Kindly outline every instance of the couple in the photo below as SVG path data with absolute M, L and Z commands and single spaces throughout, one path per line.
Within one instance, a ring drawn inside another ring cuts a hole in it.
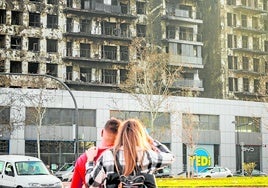
M 73 178 L 72 181 L 71 188 L 79 188 L 83 186 L 77 184 L 78 178 L 77 173 L 79 166 L 84 165 L 84 169 L 86 166 L 86 173 L 80 171 L 80 182 L 83 179 L 87 186 L 94 187 L 99 187 L 103 184 L 108 184 L 110 183 L 105 181 L 108 176 L 118 172 L 117 166 L 123 167 L 121 174 L 127 176 L 131 174 L 136 167 L 137 162 L 141 168 L 141 172 L 151 174 L 156 170 L 173 162 L 174 160 L 174 156 L 164 145 L 153 139 L 147 134 L 143 125 L 137 119 L 129 119 L 121 123 L 121 121 L 116 119 L 111 119 L 106 124 L 102 132 L 102 143 L 100 147 L 91 147 L 81 156 L 77 160 Z M 117 160 L 119 164 L 115 165 L 115 156 L 117 156 Z

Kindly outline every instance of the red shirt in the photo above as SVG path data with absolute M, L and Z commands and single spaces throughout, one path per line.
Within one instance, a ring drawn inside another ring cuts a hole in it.
M 86 184 L 85 181 L 85 174 L 86 172 L 85 165 L 87 161 L 87 158 L 86 153 L 82 153 L 84 154 L 80 155 L 76 161 L 73 175 L 71 184 L 71 188 L 82 188 L 82 186 Z M 95 161 L 99 158 L 103 151 L 104 151 L 109 148 L 107 147 L 105 148 L 98 148 L 98 152 L 96 157 L 94 158 L 94 162 Z

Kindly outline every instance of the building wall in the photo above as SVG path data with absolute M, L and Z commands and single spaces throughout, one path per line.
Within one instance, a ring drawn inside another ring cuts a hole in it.
M 220 117 L 219 123 L 220 137 L 219 146 L 220 150 L 219 165 L 225 166 L 234 171 L 236 167 L 236 135 L 234 122 L 236 116 L 261 117 L 261 138 L 262 142 L 259 146 L 261 151 L 260 168 L 268 173 L 268 154 L 267 147 L 263 147 L 268 143 L 268 135 L 267 124 L 268 122 L 267 107 L 264 103 L 241 101 L 225 100 L 198 98 L 176 97 L 171 97 L 163 106 L 161 112 L 170 112 L 170 121 L 172 133 L 170 147 L 172 151 L 176 156 L 176 160 L 172 166 L 174 173 L 180 173 L 185 167 L 183 166 L 182 121 L 182 113 L 189 113 L 196 114 L 217 115 Z M 107 119 L 110 117 L 110 110 L 133 111 L 145 111 L 141 105 L 128 94 L 96 92 L 90 92 L 72 91 L 78 104 L 79 109 L 96 109 L 96 128 L 87 129 L 87 127 L 79 128 L 79 134 L 84 133 L 85 135 L 84 140 L 96 141 L 98 146 L 101 139 L 100 132 Z M 25 149 L 24 141 L 31 130 L 28 127 L 15 130 L 10 137 L 10 154 L 25 154 L 24 148 Z M 48 95 L 52 95 L 55 100 L 52 102 L 48 102 L 45 106 L 49 108 L 74 108 L 73 102 L 71 96 L 65 91 L 58 90 L 48 93 Z M 63 131 L 66 135 L 65 140 L 73 140 L 71 128 L 66 129 L 66 127 L 59 127 L 54 134 L 61 134 Z M 213 141 L 207 141 L 206 145 L 208 146 L 218 144 Z M 21 107 L 21 112 L 25 111 L 25 107 Z M 27 90 L 31 92 L 37 92 L 37 90 Z M 6 89 L 10 91 L 14 91 L 14 89 Z M 206 134 L 214 133 L 209 131 Z M 8 139 L 3 137 L 0 139 Z M 4 88 L 0 90 L 3 92 Z M 204 145 L 204 143 L 200 143 L 199 144 Z M 2 94 L 1 99 L 4 97 Z M 21 90 L 25 92 L 26 90 Z

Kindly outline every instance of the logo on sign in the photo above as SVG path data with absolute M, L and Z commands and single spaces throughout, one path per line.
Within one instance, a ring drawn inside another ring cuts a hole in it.
M 211 157 L 208 151 L 203 148 L 199 148 L 195 150 L 195 156 L 192 157 L 193 166 L 196 172 L 197 171 L 199 172 L 206 168 L 211 166 Z

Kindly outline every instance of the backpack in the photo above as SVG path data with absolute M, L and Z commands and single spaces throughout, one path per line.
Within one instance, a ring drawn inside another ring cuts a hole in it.
M 109 174 L 107 178 L 106 185 L 107 188 L 153 188 L 157 187 L 156 184 L 155 178 L 153 174 L 143 173 L 141 173 L 141 168 L 138 164 L 138 166 L 136 166 L 135 170 L 132 174 L 128 176 L 120 175 L 122 171 L 122 167 L 119 162 L 118 155 L 117 153 L 115 156 L 115 166 L 117 173 Z M 112 150 L 111 150 L 112 152 L 114 151 Z

